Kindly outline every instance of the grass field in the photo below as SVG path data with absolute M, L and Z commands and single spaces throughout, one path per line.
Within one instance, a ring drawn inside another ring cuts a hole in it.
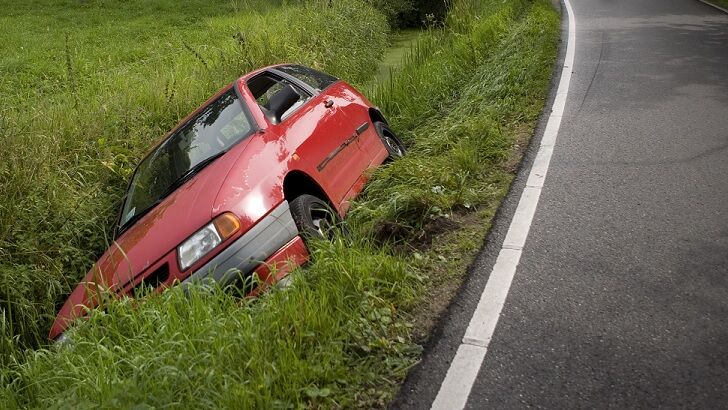
M 421 351 L 412 334 L 427 332 L 422 316 L 434 317 L 457 283 L 483 236 L 495 208 L 509 187 L 519 150 L 540 112 L 552 69 L 558 35 L 558 17 L 546 0 L 454 1 L 444 27 L 433 28 L 421 36 L 392 78 L 372 83 L 388 40 L 388 18 L 364 2 L 185 2 L 129 2 L 83 1 L 29 2 L 0 19 L 1 72 L 0 143 L 3 147 L 0 170 L 0 407 L 130 407 L 136 404 L 184 407 L 383 407 Z M 109 225 L 130 170 L 145 148 L 216 89 L 250 68 L 280 61 L 299 62 L 326 70 L 365 88 L 410 147 L 410 155 L 378 171 L 349 216 L 356 240 L 320 244 L 314 251 L 314 261 L 305 272 L 295 272 L 292 286 L 249 301 L 224 292 L 196 289 L 188 298 L 176 288 L 135 307 L 129 300 L 114 303 L 71 331 L 72 347 L 45 349 L 43 340 L 57 306 L 106 245 Z M 430 303 L 435 294 L 441 303 Z
M 0 143 L 3 147 L 0 164 L 0 298 L 13 304 L 7 306 L 8 324 L 24 345 L 37 345 L 43 338 L 54 310 L 108 243 L 108 231 L 128 176 L 142 153 L 174 124 L 222 86 L 248 70 L 277 61 L 303 61 L 358 83 L 366 81 L 377 67 L 382 50 L 386 49 L 388 28 L 384 17 L 361 2 L 344 2 L 332 8 L 317 2 L 281 7 L 270 1 L 224 2 L 193 2 L 154 1 L 104 2 L 49 1 L 24 3 L 22 7 L 3 6 L 14 11 L 0 18 L 1 59 L 0 94 Z M 314 38 L 308 34 L 312 26 L 330 28 Z M 355 16 L 368 22 L 354 28 L 348 23 Z

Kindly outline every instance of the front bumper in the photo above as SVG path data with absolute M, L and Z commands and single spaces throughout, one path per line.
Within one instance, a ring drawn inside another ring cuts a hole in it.
M 222 286 L 232 284 L 240 277 L 249 274 L 259 265 L 296 237 L 299 233 L 294 221 L 287 200 L 283 202 L 238 239 L 206 264 L 183 281 L 183 285 L 193 282 L 216 282 Z

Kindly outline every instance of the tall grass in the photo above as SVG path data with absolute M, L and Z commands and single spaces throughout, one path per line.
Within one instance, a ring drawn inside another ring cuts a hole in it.
M 278 2 L 251 0 L 244 2 L 132 2 L 68 1 L 25 3 L 0 20 L 1 55 L 0 106 L 0 251 L 0 299 L 6 323 L 0 364 L 13 344 L 24 347 L 42 344 L 58 305 L 108 243 L 109 229 L 131 169 L 149 145 L 213 92 L 241 74 L 263 65 L 286 61 L 304 63 L 361 83 L 376 70 L 378 59 L 386 45 L 388 28 L 384 16 L 359 1 L 336 2 L 332 7 L 323 2 L 301 2 L 281 8 Z
M 20 406 L 51 407 L 59 401 L 72 408 L 96 407 L 133 407 L 138 404 L 192 408 L 261 408 L 298 406 L 304 404 L 329 407 L 382 404 L 379 397 L 359 391 L 360 386 L 378 381 L 382 366 L 399 377 L 411 360 L 412 348 L 406 344 L 407 327 L 393 319 L 397 313 L 389 301 L 413 299 L 412 289 L 397 284 L 411 282 L 411 274 L 401 261 L 362 242 L 353 245 L 340 241 L 318 247 L 315 266 L 305 276 L 298 274 L 288 289 L 274 289 L 255 301 L 240 299 L 221 291 L 193 289 L 187 297 L 180 289 L 174 289 L 135 308 L 129 299 L 111 305 L 106 312 L 94 312 L 89 321 L 72 334 L 74 345 L 54 351 L 39 351 L 19 368 L 18 395 L 9 395 L 5 398 Z
M 548 65 L 553 59 L 553 36 L 546 36 L 539 42 L 518 42 L 529 38 L 527 29 L 552 34 L 553 27 L 521 19 L 525 12 L 535 13 L 530 1 L 483 2 L 477 7 L 475 2 L 456 1 L 447 20 L 456 28 L 448 31 L 431 30 L 413 49 L 404 68 L 385 83 L 375 85 L 370 91 L 374 100 L 389 114 L 395 130 L 402 130 L 401 136 L 411 147 L 409 156 L 382 169 L 366 189 L 366 196 L 356 204 L 353 216 L 364 229 L 365 233 L 395 241 L 410 241 L 429 223 L 454 211 L 466 211 L 498 201 L 511 180 L 511 171 L 501 165 L 510 155 L 515 133 L 524 132 L 523 125 L 532 126 L 541 108 L 544 90 L 550 76 Z
M 545 0 L 484 1 L 456 0 L 444 27 L 430 29 L 391 80 L 368 90 L 410 146 L 410 155 L 377 171 L 364 196 L 353 207 L 350 220 L 357 239 L 352 243 L 342 240 L 316 245 L 313 262 L 306 271 L 295 272 L 292 287 L 272 290 L 253 302 L 216 290 L 194 289 L 188 298 L 177 288 L 139 304 L 123 299 L 71 330 L 71 346 L 6 354 L 0 374 L 0 407 L 131 407 L 138 405 L 215 408 L 220 407 L 384 407 L 408 368 L 416 362 L 420 349 L 411 339 L 411 321 L 434 282 L 426 268 L 374 239 L 411 241 L 433 220 L 500 201 L 512 177 L 504 164 L 519 132 L 529 132 L 542 104 L 555 52 L 559 20 Z M 298 3 L 260 13 L 207 17 L 199 23 L 202 38 L 222 33 L 218 40 L 193 41 L 194 35 L 177 44 L 185 65 L 169 68 L 173 74 L 158 81 L 152 97 L 139 99 L 146 88 L 130 86 L 135 94 L 100 121 L 104 136 L 99 139 L 87 114 L 68 110 L 75 102 L 68 90 L 61 106 L 88 122 L 80 128 L 81 142 L 30 131 L 47 128 L 18 127 L 12 116 L 14 135 L 27 134 L 17 153 L 36 151 L 51 162 L 31 161 L 32 167 L 16 160 L 24 178 L 0 171 L 1 178 L 11 178 L 24 207 L 6 210 L 22 220 L 0 219 L 15 239 L 42 212 L 49 225 L 29 228 L 25 242 L 0 242 L 9 277 L 1 298 L 11 306 L 34 303 L 36 294 L 46 302 L 27 317 L 12 309 L 13 321 L 0 316 L 4 347 L 28 346 L 17 326 L 30 326 L 33 317 L 43 331 L 54 299 L 58 299 L 103 244 L 103 218 L 108 218 L 129 167 L 139 155 L 138 149 L 194 105 L 235 71 L 227 65 L 287 58 L 314 65 L 363 84 L 374 69 L 375 56 L 362 51 L 349 62 L 342 60 L 343 50 L 377 40 L 384 18 L 364 5 L 350 2 L 334 2 L 334 9 Z M 325 47 L 339 47 L 342 53 L 300 50 L 279 38 L 276 30 L 244 31 L 239 21 L 278 23 L 296 40 L 309 30 L 290 28 L 302 16 L 327 25 L 349 24 L 364 12 L 372 13 L 357 39 L 324 38 Z M 29 144 L 33 135 L 56 141 L 55 159 L 44 145 Z M 34 172 L 43 177 L 43 188 L 21 185 Z M 263 44 L 275 44 L 276 53 L 290 45 L 289 55 L 267 55 Z M 22 298 L 14 293 L 15 278 L 28 280 Z M 57 120 L 66 127 L 73 121 L 58 110 Z M 73 63 L 78 56 L 69 46 L 73 73 L 84 71 Z M 60 221 L 44 214 L 46 208 L 63 213 Z M 143 64 L 138 69 L 148 74 L 161 66 Z M 97 114 L 103 113 L 104 98 L 96 96 Z M 69 163 L 71 171 L 60 172 L 59 163 Z M 128 115 L 141 100 L 139 116 Z M 85 81 L 77 81 L 77 92 L 82 93 Z M 114 97 L 124 100 L 124 92 L 113 91 Z M 57 259 L 68 251 L 68 264 Z M 36 253 L 21 256 L 24 246 Z M 236 59 L 227 60 L 228 52 L 238 53 Z M 199 74 L 202 85 L 190 83 Z M 79 101 L 94 97 L 89 90 Z M 118 86 L 127 72 L 121 68 Z M 339 21 L 327 12 L 344 15 Z M 55 197 L 43 189 L 54 189 Z

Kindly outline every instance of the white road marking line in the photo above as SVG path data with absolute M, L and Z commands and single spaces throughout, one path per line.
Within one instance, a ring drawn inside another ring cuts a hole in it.
M 529 174 L 527 182 L 502 247 L 466 332 L 431 408 L 454 410 L 464 408 L 478 373 L 481 367 L 511 285 L 527 238 L 550 162 L 564 110 L 568 93 L 575 56 L 576 26 L 573 10 L 569 0 L 563 0 L 568 16 L 568 40 L 564 63 L 551 114 L 546 125 L 539 149 Z
M 502 248 L 507 249 L 522 250 L 525 244 L 530 228 L 531 222 L 536 211 L 541 191 L 541 187 L 532 187 L 526 186 L 523 191 L 520 200 L 505 238 Z
M 450 368 L 456 367 L 460 378 L 465 379 L 475 380 L 486 353 L 486 348 L 467 344 L 461 344 L 458 349 Z M 454 383 L 448 386 L 448 390 L 445 396 L 441 387 L 437 397 L 433 403 L 431 408 L 444 410 L 451 409 L 464 409 L 472 386 L 472 381 L 470 384 L 466 383 Z
M 479 346 L 487 348 L 497 323 L 499 314 L 505 302 L 509 288 L 519 261 L 521 252 L 520 250 L 502 249 L 499 254 L 483 293 L 489 296 L 488 298 L 481 298 L 464 336 L 463 343 Z

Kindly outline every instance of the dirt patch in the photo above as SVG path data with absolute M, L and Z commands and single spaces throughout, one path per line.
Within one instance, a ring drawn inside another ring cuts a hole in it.
M 458 229 L 462 223 L 454 219 L 458 216 L 452 217 L 438 217 L 428 222 L 425 226 L 413 239 L 410 243 L 410 246 L 420 250 L 424 250 L 430 247 L 435 239 L 440 236 L 445 235 Z
M 441 226 L 457 226 L 457 230 L 445 230 L 430 236 L 431 243 L 424 257 L 423 264 L 428 266 L 426 274 L 429 279 L 427 296 L 417 303 L 417 311 L 412 313 L 413 328 L 412 335 L 415 342 L 419 344 L 425 344 L 440 317 L 447 308 L 456 294 L 468 272 L 468 268 L 476 256 L 490 228 L 490 221 L 495 210 L 495 205 L 492 209 L 453 215 L 450 222 Z
M 429 221 L 420 229 L 413 232 L 414 228 L 407 225 L 388 222 L 383 223 L 378 229 L 375 235 L 375 237 L 379 243 L 394 243 L 394 252 L 400 254 L 410 252 L 414 250 L 419 251 L 427 251 L 433 244 L 435 238 L 460 229 L 459 214 L 454 212 L 454 216 L 450 217 L 437 217 Z
M 508 173 L 515 174 L 520 166 L 521 160 L 529 144 L 529 142 L 533 133 L 533 127 L 528 124 L 523 124 L 514 130 L 515 138 L 511 147 L 508 159 L 502 164 L 502 169 Z

